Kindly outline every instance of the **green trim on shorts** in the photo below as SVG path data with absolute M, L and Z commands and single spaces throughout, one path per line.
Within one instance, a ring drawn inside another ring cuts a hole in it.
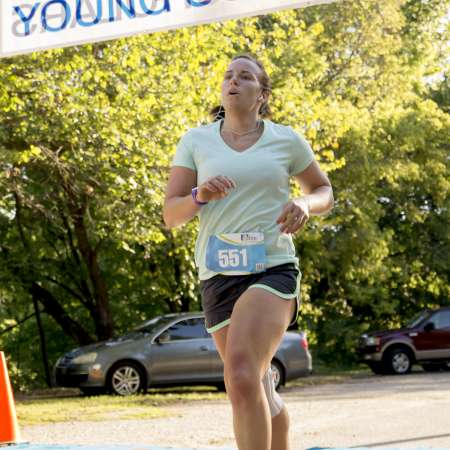
M 296 289 L 294 293 L 289 294 L 282 293 L 271 287 L 264 284 L 258 283 L 250 285 L 247 289 L 254 288 L 260 288 L 265 290 L 284 299 L 288 299 L 295 298 L 298 296 L 300 289 L 301 272 L 300 271 L 297 277 L 297 282 Z
M 218 324 L 210 328 L 206 328 L 207 332 L 210 333 L 217 331 L 222 328 L 230 324 L 231 322 L 231 318 L 221 322 Z

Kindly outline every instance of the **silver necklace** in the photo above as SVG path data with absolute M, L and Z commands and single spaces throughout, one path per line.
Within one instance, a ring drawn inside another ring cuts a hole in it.
M 252 133 L 258 130 L 260 127 L 262 123 L 262 120 L 258 120 L 258 124 L 257 127 L 249 131 L 243 133 L 237 132 L 231 128 L 226 130 L 225 131 L 229 131 L 234 134 L 238 136 L 244 136 Z M 224 130 L 223 129 L 223 122 L 222 125 L 222 133 Z

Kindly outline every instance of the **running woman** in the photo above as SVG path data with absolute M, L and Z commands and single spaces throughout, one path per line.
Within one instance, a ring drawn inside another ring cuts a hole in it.
M 231 61 L 224 75 L 221 92 L 222 106 L 215 109 L 216 117 L 213 123 L 190 130 L 180 139 L 169 176 L 163 213 L 167 228 L 181 226 L 198 215 L 200 220 L 194 260 L 198 266 L 206 328 L 213 338 L 224 365 L 224 382 L 232 406 L 234 433 L 239 450 L 289 450 L 289 417 L 281 398 L 274 389 L 270 368 L 271 361 L 289 325 L 296 323 L 299 309 L 300 271 L 292 236 L 303 228 L 310 216 L 328 213 L 334 204 L 330 181 L 316 162 L 308 142 L 290 127 L 275 123 L 268 119 L 270 112 L 268 102 L 271 91 L 270 80 L 262 64 L 252 56 L 240 55 Z M 300 185 L 303 196 L 290 199 L 289 181 L 292 176 Z

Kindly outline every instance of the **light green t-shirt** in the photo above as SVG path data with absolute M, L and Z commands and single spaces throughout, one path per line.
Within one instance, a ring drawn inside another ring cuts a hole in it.
M 291 234 L 281 233 L 276 220 L 285 204 L 289 201 L 289 177 L 305 170 L 315 158 L 307 141 L 289 126 L 279 125 L 265 118 L 263 134 L 255 144 L 243 152 L 237 152 L 226 144 L 220 134 L 220 121 L 189 130 L 180 140 L 172 165 L 186 167 L 197 172 L 197 186 L 211 176 L 222 175 L 231 178 L 237 185 L 226 198 L 210 202 L 199 210 L 200 227 L 195 250 L 195 261 L 199 271 L 199 279 L 205 280 L 217 274 L 205 267 L 205 254 L 209 236 L 224 233 L 259 232 L 264 233 L 268 268 L 286 263 L 298 263 Z

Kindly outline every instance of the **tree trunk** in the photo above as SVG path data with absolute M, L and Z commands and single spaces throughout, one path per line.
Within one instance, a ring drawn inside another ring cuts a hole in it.
M 42 357 L 47 385 L 50 389 L 52 387 L 52 383 L 51 378 L 49 366 L 48 357 L 45 338 L 45 334 L 42 325 L 38 303 L 37 299 L 33 296 L 33 305 L 35 312 L 38 329 L 40 340 Z
M 33 282 L 29 291 L 33 298 L 44 306 L 46 312 L 59 324 L 66 334 L 73 338 L 77 342 L 81 345 L 86 345 L 95 341 L 79 324 L 68 316 L 62 307 L 49 291 L 45 289 L 35 282 Z
M 97 258 L 97 254 L 90 244 L 87 231 L 83 219 L 84 207 L 79 207 L 71 210 L 75 233 L 77 238 L 78 246 L 84 262 L 87 267 L 94 291 L 95 307 L 94 319 L 97 337 L 101 340 L 105 340 L 111 338 L 113 334 L 113 325 L 112 318 L 109 306 L 109 300 L 107 288 L 101 273 Z
M 174 257 L 174 265 L 175 277 L 176 285 L 174 290 L 177 291 L 177 287 L 181 286 L 182 284 L 182 274 L 181 265 L 178 259 L 179 258 Z M 181 312 L 189 312 L 190 303 L 190 299 L 186 296 L 181 293 Z

